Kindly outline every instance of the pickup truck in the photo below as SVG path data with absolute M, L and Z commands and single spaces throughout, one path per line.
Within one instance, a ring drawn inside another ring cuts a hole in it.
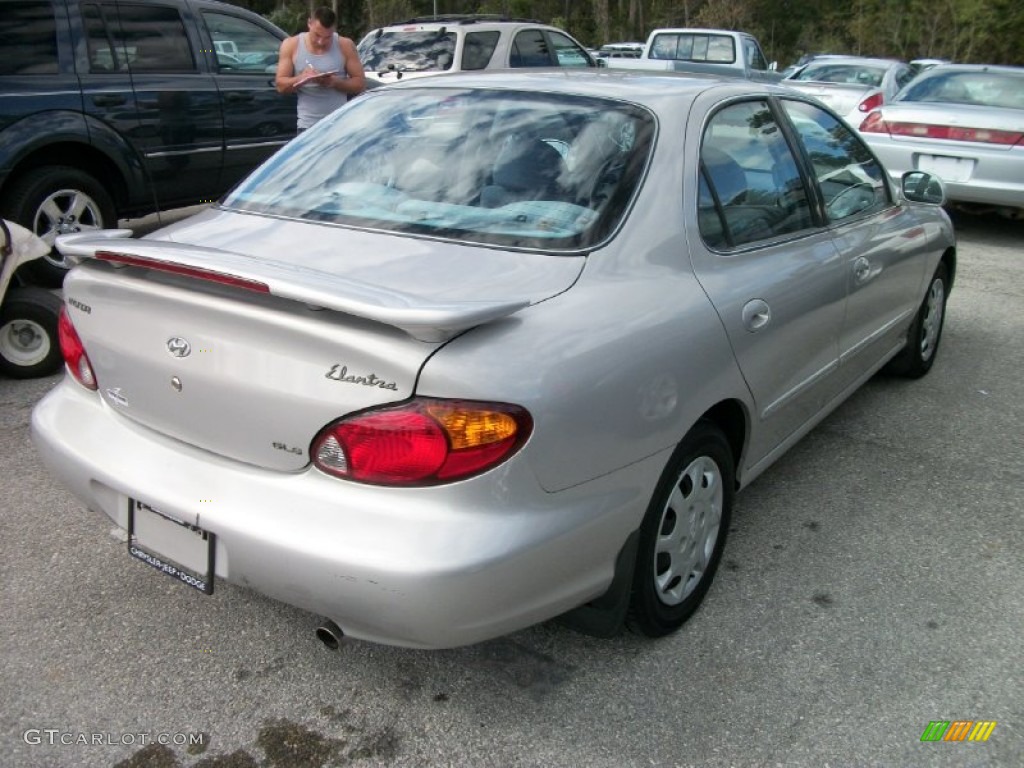
M 774 64 L 769 65 L 756 38 L 747 33 L 728 30 L 689 28 L 663 28 L 652 31 L 639 58 L 610 58 L 603 60 L 608 68 L 655 70 L 715 74 L 761 81 L 777 81 L 781 79 Z

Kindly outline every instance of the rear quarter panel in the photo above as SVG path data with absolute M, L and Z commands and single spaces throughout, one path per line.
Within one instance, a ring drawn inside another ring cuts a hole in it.
M 472 330 L 444 347 L 425 364 L 417 389 L 422 395 L 477 397 L 511 402 L 526 407 L 534 417 L 534 432 L 524 452 L 543 488 L 550 491 L 562 490 L 602 476 L 675 446 L 706 411 L 723 400 L 737 400 L 750 413 L 751 396 L 739 371 L 719 317 L 693 274 L 684 223 L 683 177 L 689 166 L 686 159 L 697 150 L 682 145 L 690 107 L 672 99 L 660 115 L 659 137 L 646 178 L 620 230 L 607 245 L 586 255 L 586 264 L 577 282 L 564 292 L 499 322 Z
M 529 409 L 536 424 L 526 453 L 543 488 L 553 492 L 594 479 L 676 445 L 705 411 L 722 400 L 734 399 L 749 406 L 750 394 L 738 370 L 720 319 L 693 274 L 684 223 L 683 175 L 687 166 L 682 143 L 689 111 L 672 105 L 663 113 L 659 139 L 643 186 L 618 234 L 604 247 L 584 256 L 565 256 L 588 260 L 577 282 L 566 291 L 495 324 L 477 328 L 450 342 L 425 364 L 418 387 L 419 394 L 478 397 L 513 402 Z
M 745 392 L 720 323 L 691 272 L 670 265 L 654 266 L 632 275 L 615 274 L 610 254 L 593 253 L 579 283 L 569 291 L 503 321 L 473 330 L 452 342 L 425 364 L 417 391 L 423 395 L 460 396 L 511 402 L 527 407 L 534 419 L 534 433 L 525 451 L 541 486 L 554 492 L 597 478 L 675 445 L 706 409 L 725 396 L 743 397 Z

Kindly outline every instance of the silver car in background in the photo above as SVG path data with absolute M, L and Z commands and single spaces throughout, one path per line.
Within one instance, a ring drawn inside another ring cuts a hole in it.
M 415 647 L 449 647 L 482 641 L 560 615 L 584 630 L 607 636 L 626 624 L 652 637 L 673 632 L 697 609 L 712 583 L 725 544 L 734 495 L 883 366 L 911 378 L 926 374 L 936 357 L 955 268 L 955 244 L 939 181 L 918 171 L 894 185 L 857 135 L 817 102 L 782 86 L 631 72 L 537 70 L 424 78 L 369 92 L 301 135 L 239 185 L 221 204 L 138 240 L 125 231 L 63 237 L 60 249 L 79 262 L 66 281 L 61 335 L 68 376 L 35 407 L 32 430 L 40 456 L 85 504 L 126 530 L 127 554 L 205 593 L 222 578 L 325 617 L 318 634 L 331 647 L 343 636 Z
M 944 64 L 925 71 L 893 102 L 871 113 L 860 125 L 860 132 L 895 179 L 909 170 L 924 170 L 941 178 L 951 201 L 997 210 L 1015 219 L 1024 215 L 1024 68 L 975 65 Z
M 896 60 L 872 58 L 828 56 L 816 58 L 783 80 L 784 84 L 814 96 L 845 118 L 854 127 L 858 126 L 868 112 L 892 99 L 902 87 L 912 80 L 915 73 L 907 64 Z
M 368 76 L 368 87 L 373 88 L 402 80 L 455 72 L 512 68 L 563 67 L 597 67 L 596 61 L 584 46 L 561 29 L 534 21 L 481 14 L 452 14 L 409 19 L 371 30 L 358 43 L 358 54 Z

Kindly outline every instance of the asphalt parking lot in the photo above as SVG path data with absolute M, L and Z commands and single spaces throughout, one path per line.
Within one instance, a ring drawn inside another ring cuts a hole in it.
M 991 217 L 958 217 L 959 265 L 939 357 L 930 375 L 916 382 L 876 377 L 739 496 L 722 569 L 702 609 L 678 634 L 656 642 L 627 634 L 606 641 L 580 635 L 555 621 L 474 647 L 429 653 L 350 642 L 330 653 L 313 637 L 319 618 L 225 583 L 209 598 L 173 582 L 128 556 L 105 518 L 86 511 L 51 479 L 34 454 L 28 428 L 31 407 L 59 378 L 18 382 L 0 377 L 0 591 L 4 616 L 0 642 L 0 766 L 39 767 L 222 768 L 352 766 L 519 768 L 948 766 L 1024 766 L 1024 451 L 1024 224 Z M 996 724 L 985 742 L 922 742 L 931 721 L 988 721 Z

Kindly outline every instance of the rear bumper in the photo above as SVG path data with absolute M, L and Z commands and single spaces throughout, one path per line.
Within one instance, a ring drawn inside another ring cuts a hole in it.
M 1024 208 L 1024 148 L 998 149 L 986 149 L 981 145 L 964 148 L 939 143 L 927 144 L 901 140 L 878 134 L 862 134 L 893 178 L 898 181 L 906 171 L 925 170 L 942 177 L 948 200 L 1018 208 Z M 970 164 L 970 169 L 956 170 L 957 175 L 946 175 L 929 165 L 934 157 L 956 159 Z
M 612 579 L 616 555 L 642 518 L 650 491 L 666 458 L 660 455 L 596 481 L 552 495 L 543 491 L 520 458 L 469 481 L 430 489 L 385 489 L 335 480 L 312 468 L 296 473 L 268 471 L 201 451 L 130 422 L 68 377 L 42 400 L 32 413 L 33 440 L 45 464 L 87 507 L 107 514 L 119 527 L 126 528 L 129 499 L 133 497 L 179 520 L 201 527 L 217 535 L 217 576 L 335 621 L 348 636 L 390 644 L 429 648 L 452 647 L 481 641 L 551 618 L 604 593 Z M 139 578 L 164 578 L 151 570 L 139 568 Z

